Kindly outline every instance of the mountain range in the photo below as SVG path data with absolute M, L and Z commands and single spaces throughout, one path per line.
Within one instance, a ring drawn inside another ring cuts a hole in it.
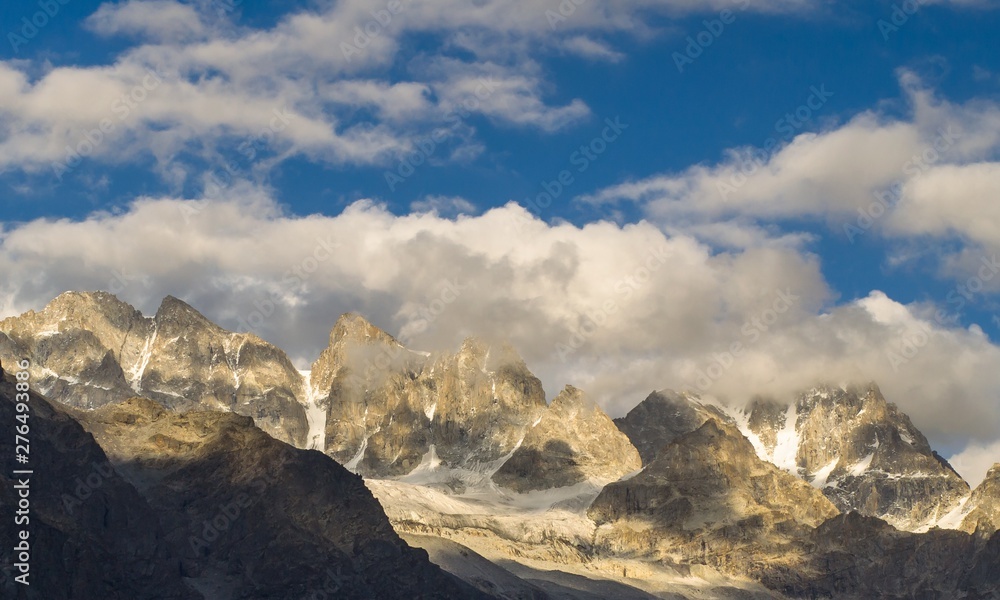
M 0 321 L 0 366 L 29 360 L 37 472 L 49 472 L 37 493 L 37 587 L 13 586 L 14 557 L 6 547 L 0 554 L 0 585 L 5 597 L 214 598 L 303 598 L 318 592 L 341 598 L 999 598 L 1000 587 L 1000 464 L 974 490 L 931 446 L 910 419 L 871 382 L 840 385 L 821 383 L 790 398 L 755 398 L 743 406 L 688 391 L 656 390 L 621 418 L 611 419 L 585 392 L 569 384 L 548 403 L 541 383 L 511 345 L 468 338 L 454 353 L 411 350 L 358 314 L 346 313 L 334 323 L 328 344 L 308 370 L 299 371 L 283 351 L 254 335 L 225 331 L 179 299 L 168 296 L 150 318 L 109 294 L 68 292 L 38 311 Z M 1 418 L 14 419 L 14 382 L 7 373 L 0 387 Z M 14 479 L 0 473 L 4 502 L 15 499 Z

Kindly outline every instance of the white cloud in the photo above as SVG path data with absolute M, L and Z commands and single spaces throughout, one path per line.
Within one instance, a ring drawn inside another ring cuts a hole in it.
M 443 216 L 462 215 L 473 215 L 479 212 L 473 204 L 464 198 L 435 195 L 431 195 L 411 203 L 410 210 L 415 213 L 432 213 Z
M 740 229 L 746 243 L 760 243 L 761 234 L 787 236 L 776 224 L 803 218 L 826 221 L 837 236 L 853 241 L 862 235 L 883 235 L 902 241 L 924 237 L 961 240 L 979 254 L 1000 251 L 1000 216 L 993 201 L 1000 190 L 1000 168 L 995 160 L 1000 154 L 1000 103 L 979 99 L 956 105 L 938 97 L 909 72 L 899 72 L 909 114 L 902 119 L 875 110 L 858 114 L 841 125 L 793 136 L 786 120 L 776 122 L 776 133 L 764 147 L 730 148 L 725 159 L 714 165 L 695 165 L 679 173 L 666 173 L 615 185 L 579 200 L 597 204 L 636 202 L 650 219 L 667 227 L 691 232 L 706 240 L 725 245 L 739 243 Z M 719 231 L 720 221 L 730 223 L 727 231 Z M 897 259 L 909 253 L 898 252 Z
M 338 314 L 357 309 L 394 334 L 403 333 L 417 348 L 455 348 L 466 334 L 511 339 L 551 393 L 570 382 L 590 391 L 613 414 L 623 413 L 653 389 L 699 387 L 703 374 L 712 378 L 706 392 L 735 400 L 766 393 L 781 398 L 818 382 L 878 381 L 889 399 L 898 403 L 932 439 L 951 444 L 958 439 L 993 440 L 1000 429 L 998 350 L 978 328 L 960 329 L 934 319 L 931 307 L 899 304 L 877 292 L 855 303 L 835 306 L 816 259 L 792 243 L 717 251 L 684 234 L 667 235 L 647 222 L 623 226 L 606 222 L 548 225 L 514 204 L 478 215 L 446 219 L 434 213 L 435 203 L 462 207 L 461 199 L 427 199 L 429 212 L 398 217 L 370 202 L 358 202 L 337 216 L 290 216 L 257 189 L 237 183 L 219 202 L 139 199 L 123 215 L 96 214 L 83 221 L 40 220 L 9 228 L 0 236 L 1 314 L 36 309 L 65 289 L 110 289 L 149 314 L 167 293 L 183 297 L 229 329 L 249 326 L 286 349 L 302 367 L 318 354 Z M 460 289 L 457 299 L 440 308 L 445 289 Z M 739 356 L 727 357 L 735 342 L 743 345 Z
M 983 444 L 975 443 L 971 444 L 961 452 L 953 456 L 949 461 L 956 470 L 974 487 L 981 483 L 992 466 L 1000 462 L 1000 440 L 989 444 Z
M 585 57 L 616 63 L 624 60 L 625 55 L 614 50 L 605 43 L 583 35 L 569 38 L 563 43 L 563 47 L 570 53 Z
M 140 35 L 151 40 L 161 42 L 172 41 L 183 42 L 203 38 L 208 32 L 201 15 L 193 6 L 179 3 L 172 0 L 130 0 L 117 4 L 103 4 L 86 21 L 87 26 L 95 32 L 105 36 L 120 35 Z
M 371 2 L 349 1 L 330 5 L 325 11 L 292 13 L 267 30 L 247 29 L 198 12 L 194 6 L 166 0 L 103 5 L 86 23 L 101 35 L 128 34 L 141 40 L 108 65 L 50 67 L 29 79 L 30 64 L 0 61 L 0 169 L 18 168 L 52 175 L 64 172 L 57 166 L 81 155 L 92 160 L 113 162 L 153 158 L 165 174 L 188 154 L 210 159 L 269 128 L 277 109 L 290 117 L 277 131 L 270 131 L 268 151 L 278 157 L 300 155 L 331 164 L 385 164 L 413 149 L 414 143 L 454 116 L 456 106 L 463 106 L 461 116 L 483 115 L 495 122 L 552 131 L 571 125 L 590 114 L 584 102 L 574 98 L 562 105 L 547 103 L 543 73 L 527 58 L 528 47 L 502 64 L 491 60 L 459 60 L 432 53 L 415 62 L 436 67 L 412 73 L 418 80 L 386 73 L 396 63 L 404 73 L 414 51 L 400 52 L 400 40 L 409 32 L 449 30 L 440 20 L 431 19 L 431 9 L 415 4 L 386 20 Z M 453 130 L 453 135 L 468 138 L 476 132 L 470 127 Z
M 469 101 L 484 78 L 496 83 L 471 111 L 498 123 L 550 132 L 574 125 L 591 113 L 580 98 L 552 104 L 545 74 L 530 58 L 538 52 L 570 52 L 585 59 L 620 61 L 624 56 L 605 38 L 606 34 L 644 36 L 655 34 L 647 20 L 731 8 L 733 0 L 626 0 L 545 5 L 531 0 L 404 2 L 395 15 L 388 10 L 389 3 L 355 0 L 317 4 L 315 9 L 289 13 L 269 29 L 254 29 L 220 17 L 212 3 L 183 3 L 173 0 L 131 1 L 103 4 L 85 23 L 98 35 L 128 35 L 135 43 L 107 65 L 51 67 L 6 61 L 0 67 L 0 168 L 50 173 L 55 161 L 65 161 L 75 149 L 97 161 L 155 160 L 163 177 L 183 177 L 185 154 L 216 160 L 218 152 L 267 127 L 274 109 L 286 110 L 295 118 L 272 138 L 270 149 L 279 158 L 297 155 L 332 164 L 386 164 L 413 149 L 414 143 L 454 114 L 454 108 Z M 135 91 L 152 68 L 163 80 L 136 108 L 116 113 L 123 95 Z M 811 4 L 803 0 L 747 2 L 745 9 L 767 13 L 808 11 Z M 419 51 L 406 43 L 412 34 L 438 36 L 439 48 Z M 87 138 L 107 118 L 114 129 L 91 147 Z M 458 134 L 470 148 L 475 131 L 468 127 Z M 410 63 L 435 66 L 404 75 Z M 26 75 L 42 70 L 40 78 Z

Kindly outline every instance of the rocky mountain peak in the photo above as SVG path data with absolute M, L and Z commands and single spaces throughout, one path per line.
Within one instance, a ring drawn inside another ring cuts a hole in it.
M 697 562 L 746 572 L 751 564 L 786 558 L 788 537 L 807 535 L 810 530 L 839 512 L 820 492 L 794 476 L 759 458 L 750 443 L 735 426 L 711 416 L 696 430 L 680 436 L 662 449 L 653 461 L 635 476 L 607 485 L 590 507 L 588 513 L 600 526 L 595 541 L 599 546 L 626 552 L 661 551 L 663 557 L 672 553 L 696 558 Z
M 752 444 L 741 434 L 737 428 L 714 417 L 709 417 L 698 429 L 679 437 L 664 449 L 669 455 L 662 460 L 656 459 L 646 469 L 651 472 L 668 471 L 676 467 L 670 457 L 676 458 L 682 456 L 703 461 L 715 458 L 736 466 L 754 463 L 758 460 Z
M 964 517 L 959 528 L 970 533 L 976 533 L 981 536 L 989 536 L 1000 530 L 1000 463 L 996 463 L 989 471 L 985 479 L 970 495 L 962 510 Z
M 596 403 L 575 387 L 567 385 L 532 426 L 508 460 L 497 470 L 492 479 L 497 484 L 520 492 L 570 486 L 589 480 L 613 481 L 640 468 L 642 463 L 638 452 Z
M 30 311 L 16 317 L 11 317 L 0 321 L 0 329 L 14 339 L 33 337 L 37 334 L 43 337 L 51 337 L 76 330 L 88 332 L 111 348 L 121 351 L 129 332 L 142 329 L 148 325 L 140 312 L 110 293 L 102 292 L 66 292 L 53 299 L 40 312 Z
M 668 389 L 654 392 L 632 409 L 626 416 L 615 419 L 615 423 L 621 431 L 627 435 L 640 453 L 644 465 L 651 463 L 660 449 L 680 436 L 698 429 L 709 418 L 723 416 L 713 407 L 701 405 L 688 396 Z
M 540 382 L 508 346 L 468 338 L 456 353 L 440 352 L 432 354 L 410 350 L 356 315 L 345 315 L 334 328 L 330 344 L 314 364 L 309 379 L 317 405 L 326 407 L 325 442 L 327 453 L 350 468 L 366 475 L 405 475 L 424 463 L 485 473 L 492 471 L 513 449 L 545 406 L 545 397 Z
M 885 519 L 895 527 L 912 531 L 923 529 L 955 508 L 969 492 L 967 483 L 931 448 L 927 440 L 896 405 L 886 400 L 876 383 L 857 385 L 819 385 L 792 398 L 755 398 L 742 409 L 691 395 L 668 393 L 653 394 L 616 422 L 639 449 L 647 466 L 665 444 L 701 426 L 708 418 L 717 418 L 734 427 L 751 443 L 758 457 L 820 489 L 842 511 L 856 510 L 866 515 Z
M 598 409 L 598 405 L 581 390 L 568 383 L 564 388 L 553 400 L 550 406 L 550 410 L 555 414 L 576 414 L 582 410 L 593 410 Z
M 214 332 L 223 330 L 186 302 L 173 296 L 168 295 L 163 299 L 154 316 L 154 320 L 157 326 L 183 328 L 202 328 L 209 329 Z
M 308 428 L 305 412 L 299 400 L 306 398 L 300 376 L 284 352 L 250 334 L 233 334 L 214 324 L 188 304 L 170 295 L 163 300 L 154 318 L 148 318 L 107 292 L 87 292 L 62 294 L 38 313 L 30 312 L 0 322 L 0 360 L 28 357 L 32 360 L 32 378 L 41 391 L 75 408 L 92 409 L 142 394 L 169 408 L 183 409 L 204 408 L 254 416 L 260 426 L 279 439 L 303 445 Z
M 331 346 L 340 342 L 374 343 L 398 344 L 395 338 L 372 323 L 359 313 L 349 312 L 341 315 L 336 322 L 331 332 L 330 339 Z
M 70 291 L 59 295 L 46 305 L 42 311 L 62 315 L 66 315 L 75 313 L 90 316 L 97 314 L 107 315 L 118 312 L 133 313 L 135 309 L 112 294 L 104 291 L 86 291 L 82 292 Z

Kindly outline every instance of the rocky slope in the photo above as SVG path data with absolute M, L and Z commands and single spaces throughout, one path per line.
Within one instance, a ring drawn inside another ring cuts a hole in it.
M 619 432 L 609 417 L 579 389 L 568 385 L 552 402 L 540 418 L 530 429 L 521 444 L 491 478 L 498 484 L 519 492 L 571 486 L 588 480 L 613 481 L 640 468 L 641 460 L 637 451 L 626 436 Z
M 331 334 L 331 343 L 312 367 L 311 383 L 317 400 L 327 406 L 326 453 L 353 470 L 367 476 L 397 476 L 407 474 L 422 464 L 490 473 L 517 447 L 529 428 L 547 407 L 540 381 L 530 373 L 522 359 L 507 345 L 490 345 L 468 338 L 458 353 L 427 354 L 410 351 L 356 314 L 341 316 Z
M 630 440 L 638 451 L 645 466 L 651 463 L 662 448 L 681 436 L 696 430 L 710 418 L 728 419 L 723 413 L 714 407 L 700 404 L 692 397 L 669 390 L 653 392 L 644 400 L 637 405 L 625 416 L 614 420 L 615 424 Z
M 384 506 L 394 527 L 408 540 L 428 550 L 439 564 L 476 585 L 506 598 L 526 597 L 525 584 L 515 585 L 509 579 L 510 573 L 545 591 L 552 598 L 662 598 L 700 600 L 772 599 L 780 597 L 756 582 L 739 576 L 727 575 L 705 565 L 679 565 L 632 556 L 615 555 L 594 544 L 596 525 L 587 515 L 587 509 L 602 489 L 589 481 L 575 486 L 518 494 L 501 489 L 468 488 L 461 493 L 395 480 L 369 480 L 365 482 Z M 477 564 L 478 555 L 505 569 L 498 574 Z
M 690 393 L 656 392 L 615 422 L 571 385 L 547 405 L 540 383 L 510 346 L 469 338 L 456 353 L 415 353 L 358 315 L 344 314 L 332 329 L 330 343 L 309 372 L 297 373 L 281 351 L 253 336 L 226 332 L 177 299 L 167 298 L 151 319 L 107 294 L 63 294 L 42 311 L 0 321 L 0 360 L 30 357 L 33 380 L 71 408 L 52 408 L 39 399 L 40 415 L 59 424 L 47 447 L 58 481 L 87 481 L 86 459 L 101 465 L 96 505 L 72 500 L 45 508 L 39 516 L 50 556 L 76 556 L 91 544 L 102 564 L 81 556 L 71 564 L 44 564 L 56 573 L 42 597 L 67 597 L 66 581 L 87 580 L 94 597 L 301 598 L 317 591 L 332 597 L 476 597 L 477 593 L 513 598 L 800 598 L 995 598 L 998 593 L 1000 466 L 972 492 L 905 416 L 874 387 L 819 387 L 789 399 L 757 399 L 741 410 Z M 396 532 L 416 540 L 472 588 L 442 573 L 401 541 Z M 53 513 L 67 505 L 89 520 L 76 524 Z M 122 572 L 145 569 L 115 597 Z M 14 501 L 13 481 L 0 474 L 4 501 Z M 9 593 L 10 559 L 4 558 L 0 588 Z M 327 453 L 297 450 L 273 438 L 301 445 L 312 443 Z M 106 585 L 96 578 L 100 564 L 109 565 Z M 75 422 L 92 432 L 103 451 Z
M 853 511 L 883 519 L 898 528 L 910 531 L 926 530 L 956 509 L 969 492 L 969 486 L 930 446 L 926 439 L 896 406 L 887 402 L 875 384 L 862 387 L 817 387 L 786 403 L 757 399 L 744 408 L 736 408 L 688 394 L 656 392 L 615 423 L 644 454 L 647 463 L 660 447 L 711 418 L 719 418 L 736 427 L 752 444 L 757 456 L 819 488 L 842 512 Z
M 755 443 L 758 452 L 780 467 L 805 479 L 821 490 L 843 511 L 854 510 L 864 515 L 878 517 L 901 529 L 911 531 L 924 528 L 955 508 L 969 492 L 969 486 L 931 447 L 907 416 L 885 400 L 877 386 L 873 384 L 863 387 L 821 387 L 802 394 L 792 403 L 755 402 L 747 409 L 744 431 Z
M 972 493 L 961 509 L 962 520 L 959 528 L 964 531 L 986 536 L 992 535 L 1000 529 L 1000 462 L 991 468 L 985 479 Z
M 30 563 L 29 587 L 14 581 L 19 572 L 13 548 L 23 526 L 15 524 L 13 510 L 0 521 L 0 598 L 54 600 L 77 598 L 192 600 L 202 597 L 180 581 L 180 560 L 171 550 L 155 513 L 135 488 L 112 468 L 104 452 L 87 432 L 57 405 L 32 392 L 29 401 L 30 464 L 14 466 L 14 415 L 20 414 L 15 407 L 15 381 L 8 375 L 0 375 L 0 422 L 8 424 L 10 435 L 0 436 L 0 456 L 4 457 L 4 468 L 0 473 L 0 501 L 6 507 L 17 506 L 20 491 L 14 469 L 30 469 L 28 522 L 22 524 L 29 531 Z
M 295 449 L 266 435 L 247 417 L 217 412 L 174 413 L 147 399 L 135 398 L 77 415 L 106 451 L 111 461 L 149 503 L 163 525 L 167 541 L 180 558 L 180 575 L 206 597 L 299 599 L 318 592 L 341 598 L 485 598 L 430 564 L 425 553 L 409 548 L 394 532 L 380 506 L 358 477 L 318 452 Z
M 900 600 L 916 598 L 942 600 L 961 598 L 982 600 L 1000 598 L 1000 572 L 997 568 L 1000 548 L 1000 534 L 985 544 L 962 532 L 938 530 L 917 534 L 897 530 L 881 520 L 851 512 L 832 519 L 819 527 L 805 540 L 802 565 L 794 571 L 767 566 L 762 571 L 761 581 L 791 598 L 830 597 L 845 600 L 867 600 L 873 598 Z
M 254 418 L 258 425 L 276 438 L 300 446 L 305 445 L 308 426 L 302 402 L 306 394 L 302 378 L 282 351 L 253 335 L 227 332 L 178 299 L 166 297 L 153 318 L 148 318 L 108 293 L 68 293 L 59 296 L 42 310 L 0 321 L 0 360 L 31 359 L 33 379 L 41 391 L 64 404 L 90 410 L 138 394 L 155 399 L 166 407 L 183 410 L 199 408 L 229 411 Z
M 635 477 L 607 485 L 588 510 L 588 515 L 600 526 L 595 539 L 608 553 L 647 556 L 653 559 L 669 559 L 674 556 L 684 557 L 683 562 L 700 563 L 754 577 L 761 576 L 757 566 L 763 562 L 795 567 L 802 558 L 796 540 L 807 535 L 811 529 L 838 514 L 838 510 L 820 492 L 803 481 L 758 458 L 749 442 L 734 426 L 710 418 L 697 430 L 679 437 L 662 449 L 654 460 Z

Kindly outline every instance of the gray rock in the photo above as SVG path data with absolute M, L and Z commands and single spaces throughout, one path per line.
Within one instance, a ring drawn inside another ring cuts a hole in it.
M 497 484 L 521 492 L 569 486 L 588 480 L 612 481 L 641 468 L 641 460 L 637 451 L 603 411 L 580 390 L 567 385 L 528 432 L 521 444 L 492 477 Z
M 471 599 L 488 598 L 429 563 L 426 552 L 410 548 L 395 534 L 381 507 L 359 478 L 317 451 L 296 449 L 262 432 L 249 417 L 217 412 L 175 413 L 148 399 L 137 398 L 76 415 L 102 446 L 117 469 L 138 489 L 162 522 L 168 543 L 182 562 L 175 574 L 207 596 L 238 600 L 264 598 L 295 600 L 316 596 L 351 599 L 386 598 Z
M 532 375 L 516 352 L 505 344 L 490 345 L 470 337 L 457 354 L 412 352 L 356 314 L 342 315 L 331 333 L 331 343 L 312 367 L 311 382 L 316 394 L 329 407 L 326 425 L 326 452 L 339 462 L 366 476 L 398 476 L 411 472 L 424 460 L 433 457 L 444 467 L 492 471 L 515 447 L 546 406 L 541 382 Z
M 252 334 L 231 333 L 217 326 L 182 301 L 172 297 L 165 298 L 154 318 L 147 318 L 109 293 L 67 293 L 59 296 L 42 310 L 0 321 L 0 359 L 12 361 L 25 356 L 32 361 L 32 376 L 39 389 L 55 400 L 76 408 L 93 409 L 140 394 L 154 399 L 167 407 L 186 410 L 198 407 L 228 411 L 252 417 L 258 425 L 277 438 L 299 446 L 305 445 L 308 426 L 304 408 L 305 391 L 301 377 L 283 352 Z
M 982 536 L 991 536 L 1000 529 L 1000 462 L 991 468 L 983 482 L 971 493 L 969 499 L 963 507 L 964 518 L 960 528 L 964 531 Z
M 757 398 L 743 410 L 709 403 L 692 394 L 679 394 L 669 391 L 655 392 L 616 423 L 640 450 L 647 465 L 664 445 L 715 417 L 739 428 L 752 443 L 758 456 L 817 486 L 842 512 L 854 511 L 886 520 L 895 527 L 910 531 L 924 529 L 957 507 L 959 502 L 969 494 L 969 485 L 930 446 L 925 437 L 894 404 L 887 402 L 876 385 L 847 387 L 819 386 L 787 402 Z

